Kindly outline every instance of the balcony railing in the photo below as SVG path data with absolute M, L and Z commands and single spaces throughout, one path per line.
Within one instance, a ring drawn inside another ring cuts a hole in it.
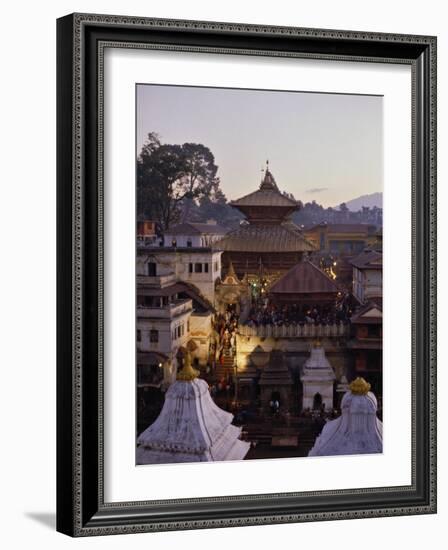
M 176 282 L 176 276 L 173 272 L 173 274 L 169 274 L 165 275 L 155 276 L 137 275 L 137 284 L 143 284 L 152 286 L 160 288 L 163 288 Z
M 239 331 L 240 335 L 248 337 L 273 338 L 321 338 L 344 337 L 349 335 L 350 329 L 350 325 L 345 325 L 341 323 L 328 324 L 330 325 L 299 324 L 283 325 L 279 326 L 275 325 L 245 326 L 240 326 Z
M 137 316 L 140 318 L 173 318 L 185 313 L 192 311 L 192 299 L 183 299 L 181 300 L 177 300 L 165 306 L 161 307 L 152 307 L 141 305 L 137 305 Z

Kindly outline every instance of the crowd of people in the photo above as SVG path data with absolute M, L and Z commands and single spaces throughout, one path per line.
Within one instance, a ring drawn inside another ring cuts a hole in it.
M 260 302 L 253 304 L 251 308 L 245 324 L 249 326 L 271 325 L 278 326 L 296 324 L 302 324 L 327 325 L 337 323 L 348 323 L 351 315 L 351 310 L 348 303 L 343 299 L 333 305 L 321 305 L 315 304 L 311 306 L 301 306 L 297 304 L 281 305 L 270 302 Z
M 223 363 L 224 355 L 234 356 L 236 353 L 236 338 L 238 327 L 239 317 L 235 309 L 230 308 L 224 313 L 219 313 L 215 315 L 213 322 L 213 329 L 210 347 L 210 357 L 212 365 L 212 368 L 215 368 L 217 362 Z
M 220 313 L 216 314 L 214 319 L 213 326 L 214 329 L 218 334 L 222 342 L 226 336 L 231 338 L 236 332 L 238 327 L 239 317 L 234 308 L 229 308 L 224 313 Z

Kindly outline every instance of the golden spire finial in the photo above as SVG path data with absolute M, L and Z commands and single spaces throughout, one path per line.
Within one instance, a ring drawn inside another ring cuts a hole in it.
M 230 261 L 227 273 L 225 278 L 224 279 L 224 284 L 238 284 L 239 280 L 236 274 L 232 261 Z
M 357 377 L 355 380 L 350 383 L 349 387 L 352 394 L 357 395 L 365 395 L 370 391 L 371 387 L 371 386 L 365 379 L 361 377 Z
M 187 351 L 185 354 L 182 369 L 177 373 L 176 380 L 181 381 L 191 381 L 197 378 L 200 374 L 198 370 L 194 369 L 191 364 L 191 354 Z

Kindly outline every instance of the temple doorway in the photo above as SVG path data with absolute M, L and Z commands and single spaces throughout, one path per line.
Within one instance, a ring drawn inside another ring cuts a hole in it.
M 278 391 L 272 391 L 271 396 L 271 401 L 278 401 L 280 404 L 281 399 L 280 392 Z
M 313 401 L 313 410 L 320 410 L 322 407 L 322 396 L 320 393 L 316 393 L 314 396 Z

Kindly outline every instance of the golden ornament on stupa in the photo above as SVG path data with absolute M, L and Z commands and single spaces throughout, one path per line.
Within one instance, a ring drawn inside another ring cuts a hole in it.
M 365 379 L 361 377 L 358 377 L 350 383 L 349 388 L 353 395 L 365 395 L 370 391 L 371 387 L 371 386 Z
M 179 381 L 191 381 L 195 379 L 200 375 L 199 371 L 193 368 L 191 364 L 191 355 L 188 351 L 185 355 L 182 369 L 177 373 L 176 380 Z

